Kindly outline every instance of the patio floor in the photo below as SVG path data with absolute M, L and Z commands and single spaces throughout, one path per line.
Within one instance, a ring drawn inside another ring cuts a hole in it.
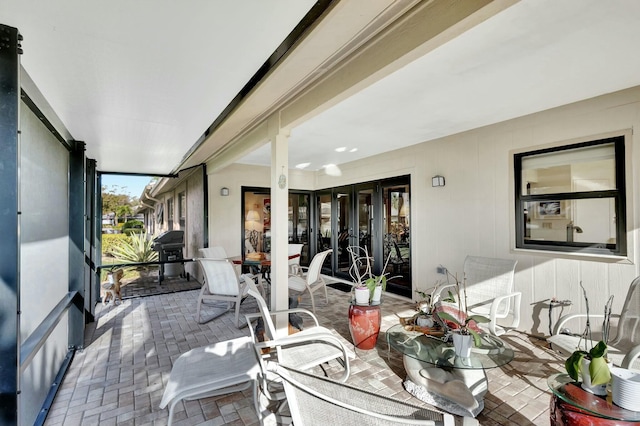
M 87 325 L 84 350 L 77 352 L 44 425 L 167 425 L 168 410 L 158 408 L 174 360 L 181 354 L 196 347 L 249 334 L 247 326 L 238 330 L 233 323 L 233 312 L 228 313 L 205 324 L 195 322 L 196 304 L 199 289 L 143 297 L 129 298 L 114 306 L 97 306 L 96 321 Z M 477 417 L 481 425 L 548 425 L 550 393 L 546 384 L 547 377 L 564 369 L 561 358 L 545 347 L 545 342 L 519 332 L 511 332 L 502 338 L 516 351 L 516 358 L 506 366 L 488 371 L 489 390 L 485 398 L 485 408 Z M 389 352 L 384 333 L 380 334 L 376 348 L 369 351 L 356 350 L 357 358 L 350 363 L 352 371 L 348 383 L 377 393 L 422 405 L 426 405 L 406 392 L 402 385 L 405 375 L 400 355 L 393 350 Z M 258 425 L 259 421 L 253 409 L 250 390 L 231 394 L 177 404 L 174 425 Z M 320 296 L 316 301 L 320 323 L 333 329 L 351 345 L 347 321 L 349 294 L 329 287 L 329 303 L 325 305 Z M 397 315 L 409 316 L 413 306 L 405 300 L 387 296 L 383 300 L 382 332 L 398 322 Z M 255 302 L 249 298 L 242 305 L 241 313 L 258 311 Z M 165 291 L 174 284 L 178 290 L 185 283 L 173 282 L 163 282 Z

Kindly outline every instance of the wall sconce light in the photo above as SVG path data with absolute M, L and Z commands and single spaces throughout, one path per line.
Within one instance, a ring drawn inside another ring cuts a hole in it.
M 222 187 L 220 190 L 220 195 L 223 196 L 228 196 L 229 194 L 229 189 L 226 187 Z
M 441 187 L 445 186 L 445 179 L 443 176 L 437 175 L 433 177 L 432 178 L 432 187 Z

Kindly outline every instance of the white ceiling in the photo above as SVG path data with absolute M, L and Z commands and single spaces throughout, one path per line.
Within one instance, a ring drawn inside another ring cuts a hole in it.
M 314 4 L 315 0 L 134 0 L 0 0 L 0 23 L 16 27 L 24 37 L 21 64 L 75 139 L 86 142 L 88 158 L 96 159 L 100 171 L 132 172 L 165 174 L 172 171 L 187 152 Z
M 211 124 L 315 2 L 308 0 L 135 0 L 49 0 L 0 0 L 0 23 L 17 27 L 24 37 L 21 63 L 75 139 L 87 142 L 87 156 L 97 160 L 100 171 L 166 174 L 174 170 Z M 330 163 L 339 164 L 640 84 L 640 55 L 636 54 L 640 34 L 640 0 L 523 0 L 432 52 L 292 130 L 289 158 L 290 165 L 311 161 L 310 171 Z M 268 145 L 241 159 L 245 163 L 270 165 L 270 154 Z M 344 153 L 336 153 L 333 148 L 348 147 Z
M 341 164 L 399 148 L 495 123 L 634 86 L 640 85 L 640 56 L 637 52 L 640 35 L 640 0 L 525 0 L 520 2 L 384 79 L 292 130 L 289 157 L 290 166 L 305 162 L 311 162 L 307 169 L 316 170 L 327 164 Z M 270 152 L 268 144 L 241 159 L 242 163 L 270 165 Z M 347 147 L 343 153 L 336 153 L 334 148 Z

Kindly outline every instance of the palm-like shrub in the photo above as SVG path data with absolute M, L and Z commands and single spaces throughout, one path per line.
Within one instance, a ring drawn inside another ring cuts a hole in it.
M 141 234 L 133 234 L 126 240 L 112 250 L 113 256 L 119 261 L 123 263 L 132 263 L 151 262 L 158 261 L 158 252 L 153 250 L 153 241 L 147 238 L 146 232 Z

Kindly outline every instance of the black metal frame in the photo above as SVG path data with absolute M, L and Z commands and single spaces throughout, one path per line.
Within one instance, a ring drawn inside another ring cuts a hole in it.
M 536 250 L 623 256 L 627 255 L 626 220 L 626 192 L 625 169 L 625 136 L 614 137 L 520 153 L 514 155 L 514 165 L 516 248 Z M 562 193 L 527 195 L 522 195 L 522 161 L 524 157 L 546 153 L 559 152 L 572 149 L 613 143 L 615 148 L 616 190 L 593 191 Z M 614 198 L 616 221 L 616 244 L 546 241 L 530 240 L 526 238 L 526 225 L 524 218 L 525 203 L 529 202 L 591 199 L 596 198 Z
M 17 411 L 19 384 L 18 363 L 19 339 L 19 215 L 18 204 L 19 184 L 18 180 L 19 112 L 19 34 L 18 29 L 0 24 L 0 103 L 3 107 L 0 116 L 0 164 L 0 223 L 0 254 L 0 278 L 0 321 L 3 325 L 4 333 L 0 342 L 0 424 L 15 424 L 17 420 Z

